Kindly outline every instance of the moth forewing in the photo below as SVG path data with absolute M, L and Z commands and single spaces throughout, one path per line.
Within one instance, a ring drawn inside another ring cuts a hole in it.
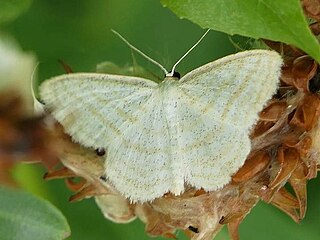
M 137 110 L 139 106 L 153 91 L 157 84 L 153 81 L 141 78 L 106 74 L 86 73 L 77 73 L 73 74 L 68 74 L 55 77 L 44 82 L 40 87 L 40 95 L 46 106 L 57 121 L 61 123 L 66 133 L 70 134 L 74 140 L 82 145 L 95 148 L 106 147 L 112 140 L 114 135 L 119 134 L 119 127 L 123 122 L 128 120 L 128 114 Z

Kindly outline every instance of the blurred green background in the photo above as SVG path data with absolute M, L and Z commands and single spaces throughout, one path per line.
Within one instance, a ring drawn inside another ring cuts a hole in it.
M 38 70 L 38 82 L 42 81 L 52 76 L 65 73 L 58 61 L 60 59 L 69 64 L 75 72 L 94 72 L 97 64 L 104 61 L 111 61 L 121 66 L 132 63 L 131 51 L 123 42 L 110 31 L 111 28 L 117 30 L 139 49 L 163 64 L 166 68 L 170 69 L 174 62 L 203 34 L 204 30 L 186 20 L 179 19 L 167 9 L 162 7 L 158 1 L 142 0 L 137 1 L 120 0 L 25 0 L 24 12 L 18 17 L 13 14 L 10 20 L 0 26 L 1 34 L 10 34 L 20 44 L 24 51 L 33 52 L 37 57 L 40 63 Z M 14 175 L 22 187 L 49 200 L 60 209 L 67 218 L 71 227 L 72 233 L 70 239 L 76 240 L 93 239 L 97 240 L 116 239 L 122 240 L 145 239 L 151 239 L 144 232 L 144 225 L 138 220 L 128 224 L 116 224 L 104 219 L 102 215 L 92 199 L 70 204 L 67 199 L 71 194 L 62 180 L 45 182 L 41 179 L 45 169 L 34 165 L 18 165 L 14 171 Z M 296 224 L 287 216 L 274 207 L 261 203 L 253 209 L 240 227 L 240 235 L 242 239 L 249 240 L 254 239 L 265 240 L 282 239 L 299 240 L 303 239 L 314 240 L 320 240 L 320 178 L 308 182 L 308 209 L 306 217 L 300 225 Z M 211 31 L 203 41 L 178 67 L 178 71 L 183 74 L 203 64 L 236 51 L 226 34 Z M 135 55 L 139 65 L 161 77 L 163 73 L 159 69 L 137 55 Z M 217 239 L 229 239 L 226 231 L 222 231 Z M 186 239 L 181 232 L 178 239 Z

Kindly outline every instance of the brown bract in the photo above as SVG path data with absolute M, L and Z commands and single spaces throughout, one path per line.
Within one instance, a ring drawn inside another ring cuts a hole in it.
M 302 4 L 305 14 L 310 18 L 314 19 L 318 21 L 320 21 L 320 1 L 318 0 L 301 0 Z

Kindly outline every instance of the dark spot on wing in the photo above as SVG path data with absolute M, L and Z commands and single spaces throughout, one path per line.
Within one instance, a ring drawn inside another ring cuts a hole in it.
M 104 156 L 105 154 L 106 153 L 104 148 L 98 148 L 95 150 L 97 155 L 100 156 Z
M 191 231 L 195 233 L 199 233 L 199 229 L 195 227 L 191 226 L 190 226 L 187 228 Z
M 106 176 L 102 175 L 104 176 L 100 176 L 100 179 L 105 182 L 107 181 L 107 180 Z

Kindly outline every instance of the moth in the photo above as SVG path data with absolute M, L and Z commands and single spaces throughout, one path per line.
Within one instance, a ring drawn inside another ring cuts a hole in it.
M 106 149 L 105 160 L 105 179 L 115 187 L 120 193 L 134 202 L 142 202 L 151 201 L 168 192 L 178 195 L 184 192 L 186 185 L 210 191 L 218 190 L 230 182 L 231 177 L 244 163 L 251 147 L 249 136 L 250 130 L 257 120 L 258 114 L 276 91 L 278 86 L 282 59 L 277 52 L 266 50 L 252 50 L 230 55 L 202 66 L 188 73 L 180 79 L 174 74 L 176 66 L 186 54 L 176 63 L 170 72 L 153 60 L 152 61 L 163 69 L 166 75 L 163 81 L 159 84 L 147 79 L 129 76 L 92 73 L 77 73 L 58 76 L 45 81 L 40 87 L 40 95 L 46 107 L 74 141 L 86 147 Z M 187 52 L 191 51 L 201 40 L 204 36 Z M 129 43 L 124 40 L 132 48 L 142 54 Z

